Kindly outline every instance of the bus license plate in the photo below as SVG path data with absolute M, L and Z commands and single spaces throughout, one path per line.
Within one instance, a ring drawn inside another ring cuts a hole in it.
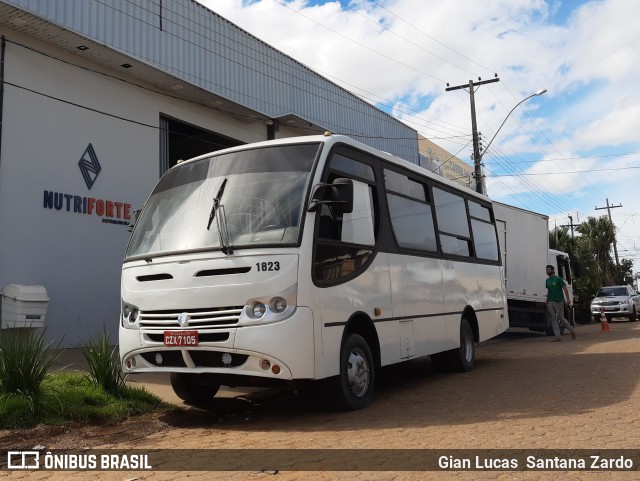
M 164 331 L 164 346 L 198 346 L 198 331 Z

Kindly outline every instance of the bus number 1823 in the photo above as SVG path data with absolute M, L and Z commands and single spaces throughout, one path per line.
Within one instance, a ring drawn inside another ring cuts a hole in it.
M 280 269 L 280 264 L 277 260 L 276 262 L 266 262 L 256 263 L 257 270 L 260 272 L 263 271 L 279 271 Z

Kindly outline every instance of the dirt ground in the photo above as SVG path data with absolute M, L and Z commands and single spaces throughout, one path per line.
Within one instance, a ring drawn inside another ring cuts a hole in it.
M 579 325 L 575 342 L 566 333 L 563 342 L 550 342 L 551 338 L 524 330 L 510 331 L 478 347 L 475 370 L 462 374 L 436 372 L 425 359 L 383 369 L 379 376 L 374 403 L 367 409 L 354 412 L 335 412 L 296 393 L 285 391 L 263 391 L 251 393 L 227 391 L 206 410 L 187 407 L 154 416 L 133 419 L 119 425 L 93 426 L 40 427 L 21 431 L 0 431 L 0 454 L 9 449 L 78 449 L 82 448 L 129 449 L 139 452 L 156 449 L 207 449 L 210 457 L 220 449 L 290 449 L 292 458 L 303 449 L 470 449 L 640 449 L 640 323 L 612 322 L 610 332 L 602 332 L 599 325 Z M 8 480 L 66 479 L 71 480 L 97 479 L 118 481 L 187 479 L 192 480 L 327 480 L 340 479 L 394 481 L 466 479 L 507 480 L 600 479 L 640 480 L 640 472 L 548 471 L 375 471 L 375 459 L 371 471 L 176 471 L 108 471 L 90 472 L 12 471 L 1 474 Z M 146 383 L 151 392 L 168 393 L 166 382 L 153 380 Z M 325 451 L 318 451 L 318 466 L 332 466 Z M 166 393 L 166 400 L 178 401 Z

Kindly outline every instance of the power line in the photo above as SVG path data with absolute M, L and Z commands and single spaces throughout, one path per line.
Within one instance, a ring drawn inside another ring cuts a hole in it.
M 390 13 L 417 31 L 441 45 L 451 51 L 465 59 L 471 62 L 484 69 L 491 74 L 497 70 L 486 67 L 461 53 L 445 44 L 427 33 L 398 15 L 385 7 L 376 1 L 374 0 L 372 2 L 384 10 Z M 470 73 L 472 73 L 465 69 L 464 70 Z M 448 62 L 454 65 L 456 65 L 451 62 Z
M 635 152 L 629 152 L 609 154 L 599 155 L 594 155 L 574 157 L 552 158 L 548 159 L 526 160 L 514 161 L 510 161 L 511 164 L 531 163 L 548 162 L 562 161 L 569 160 L 578 160 L 593 159 L 608 158 L 625 156 L 640 155 L 640 151 Z
M 636 169 L 640 169 L 640 166 L 630 166 L 628 167 L 609 168 L 601 169 L 596 169 L 573 171 L 551 172 L 525 173 L 511 174 L 495 174 L 492 176 L 503 177 L 528 176 L 560 175 L 580 173 L 587 173 L 609 171 L 614 171 Z
M 444 83 L 445 81 L 429 73 L 412 66 L 404 63 L 392 57 L 382 53 L 350 38 L 347 36 L 333 29 L 290 7 L 285 3 L 284 3 L 279 0 L 272 0 L 275 2 L 297 14 L 307 19 L 345 39 L 359 46 L 393 62 L 419 73 Z
M 611 224 L 614 225 L 612 220 L 611 213 L 611 209 L 618 208 L 622 207 L 622 204 L 615 205 L 610 205 L 607 197 L 606 200 L 606 207 L 593 207 L 597 210 L 601 210 L 606 209 L 608 213 L 608 217 Z M 616 266 L 619 266 L 619 261 L 615 233 L 614 231 L 613 247 L 615 256 Z
M 524 109 L 524 115 L 529 118 L 542 137 L 546 140 L 548 146 L 549 145 L 559 154 L 558 150 L 553 143 L 537 125 L 530 116 L 526 109 Z M 521 129 L 533 142 L 541 151 L 546 157 L 550 157 L 545 150 L 527 130 L 515 119 Z M 600 194 L 603 194 L 598 187 L 590 183 L 587 179 L 583 178 L 586 184 L 590 186 L 592 190 Z M 516 98 L 505 83 L 505 87 L 512 97 L 515 99 Z M 497 101 L 506 109 L 506 108 L 500 101 L 494 93 L 492 92 Z M 557 168 L 562 168 L 560 165 L 556 164 Z
M 202 31 L 209 33 L 214 33 L 209 26 L 203 23 L 193 22 L 192 18 L 184 15 L 176 10 L 172 10 L 170 4 L 163 6 L 165 11 L 171 13 L 173 16 L 195 24 L 199 29 L 197 30 L 190 28 L 186 25 L 167 18 L 164 20 L 168 23 L 172 23 L 188 32 L 200 37 L 211 43 L 215 43 L 214 39 L 202 33 Z M 171 35 L 184 42 L 189 43 L 196 47 L 214 55 L 217 55 L 226 60 L 239 65 L 244 68 L 255 71 L 258 74 L 268 78 L 275 79 L 276 78 L 265 73 L 265 71 L 259 71 L 252 69 L 246 65 L 241 64 L 236 60 L 227 56 L 222 55 L 220 52 L 215 52 L 201 45 L 195 43 L 185 38 L 177 36 L 175 33 L 172 33 L 165 29 L 164 32 L 169 35 Z M 249 46 L 248 49 L 258 54 L 254 59 L 257 63 L 261 63 L 269 69 L 279 71 L 287 75 L 291 75 L 291 72 L 289 68 L 285 70 L 280 69 L 279 66 L 272 63 L 266 63 L 259 58 L 261 52 Z M 134 20 L 148 25 L 154 27 L 158 27 L 127 12 L 118 9 L 100 0 L 95 0 L 104 6 L 124 15 L 129 17 Z M 174 70 L 193 78 L 212 85 L 217 85 L 208 78 L 199 77 L 167 65 L 157 64 L 168 68 L 170 70 Z M 221 34 L 222 37 L 230 41 L 226 48 L 228 50 L 233 51 L 244 56 L 246 54 L 233 47 L 237 42 L 234 37 Z M 317 71 L 313 70 L 295 59 L 281 52 L 279 53 L 292 59 L 297 66 L 296 69 L 301 72 L 310 71 L 316 73 Z M 152 14 L 156 14 L 158 13 L 140 5 L 134 4 L 129 0 L 125 0 L 129 3 L 140 9 Z M 374 103 L 378 101 L 371 99 L 364 96 L 358 96 L 351 92 L 343 89 L 345 93 L 359 98 L 361 97 Z M 252 97 L 243 93 L 245 97 L 260 101 L 266 104 L 275 105 L 262 98 Z M 192 7 L 188 7 L 191 12 L 202 18 L 207 19 L 200 10 L 194 10 Z M 223 28 L 229 29 L 233 27 L 235 29 L 241 29 L 227 20 L 223 26 Z M 201 9 L 209 12 L 214 13 L 206 7 L 198 3 L 194 2 L 188 5 L 197 5 Z M 313 94 L 318 97 L 323 98 L 328 101 L 333 101 L 332 98 L 319 96 L 317 91 L 315 89 Z M 397 122 L 400 120 L 382 110 L 379 110 L 389 116 L 389 118 Z M 314 20 L 302 15 L 304 17 L 329 30 L 331 29 Z M 407 113 L 409 117 L 421 118 L 422 115 L 429 117 L 426 114 L 414 115 Z M 388 105 L 385 107 L 392 108 L 397 107 L 397 103 L 393 105 Z M 281 5 L 297 13 L 297 12 L 286 5 L 279 3 Z M 358 44 L 365 48 L 367 48 L 375 52 L 376 51 L 362 44 Z M 348 103 L 343 104 L 343 108 L 353 108 L 348 106 Z M 150 2 L 151 5 L 158 6 L 160 5 L 155 2 Z M 350 135 L 357 135 L 358 133 L 350 131 Z M 273 47 L 258 39 L 261 42 L 273 49 Z M 296 77 L 303 82 L 305 79 L 301 77 Z M 240 94 L 240 92 L 236 92 L 231 89 L 228 89 L 232 92 Z M 390 101 L 381 97 L 377 97 L 388 102 Z M 322 90 L 330 91 L 322 87 L 318 87 Z M 339 81 L 349 85 L 348 83 L 338 79 Z M 291 88 L 298 88 L 294 84 Z M 216 34 L 220 35 L 220 32 L 216 31 Z M 449 127 L 443 126 L 442 128 L 446 129 Z M 329 92 L 335 94 L 334 90 Z M 445 123 L 447 122 L 437 121 L 441 123 Z M 427 137 L 432 137 L 432 135 L 427 135 Z M 351 41 L 357 44 L 359 42 Z M 358 113 L 363 114 L 359 110 Z M 154 61 L 153 63 L 158 63 Z M 219 86 L 225 88 L 227 87 Z M 441 133 L 445 132 L 439 131 Z
M 339 1 L 341 5 L 375 24 L 378 28 L 382 27 L 382 29 L 416 47 L 437 58 L 470 74 L 475 76 L 476 74 L 462 66 L 458 65 L 447 59 L 431 51 L 393 31 L 389 28 L 385 26 L 365 15 L 358 10 L 356 10 L 347 3 L 341 0 Z M 374 1 L 378 6 L 387 11 L 391 12 Z M 277 0 L 273 0 L 280 4 L 282 3 Z

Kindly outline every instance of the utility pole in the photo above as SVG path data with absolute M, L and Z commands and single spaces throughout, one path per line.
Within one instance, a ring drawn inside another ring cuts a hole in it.
M 476 186 L 476 192 L 485 193 L 483 182 L 482 169 L 481 162 L 482 158 L 479 145 L 479 137 L 477 128 L 475 104 L 474 87 L 490 83 L 498 82 L 500 80 L 495 73 L 495 77 L 494 79 L 482 81 L 479 76 L 477 83 L 470 79 L 468 84 L 464 84 L 452 87 L 447 83 L 446 91 L 450 91 L 460 89 L 468 89 L 470 97 L 473 144 L 473 156 L 475 172 Z
M 571 235 L 572 240 L 574 237 L 574 228 L 573 217 L 572 215 L 568 215 L 568 217 L 570 220 L 570 224 L 566 225 L 562 225 L 559 227 L 570 227 Z
M 622 207 L 621 203 L 615 206 L 611 205 L 609 205 L 609 201 L 607 197 L 606 201 L 608 206 L 604 207 L 595 207 L 595 210 L 599 210 L 606 209 L 608 212 L 608 217 L 613 226 L 613 222 L 611 215 L 611 209 L 614 208 Z M 615 226 L 612 227 L 614 227 L 614 238 L 613 243 L 616 265 L 618 268 L 619 266 L 619 262 L 617 249 L 617 245 L 615 233 Z

